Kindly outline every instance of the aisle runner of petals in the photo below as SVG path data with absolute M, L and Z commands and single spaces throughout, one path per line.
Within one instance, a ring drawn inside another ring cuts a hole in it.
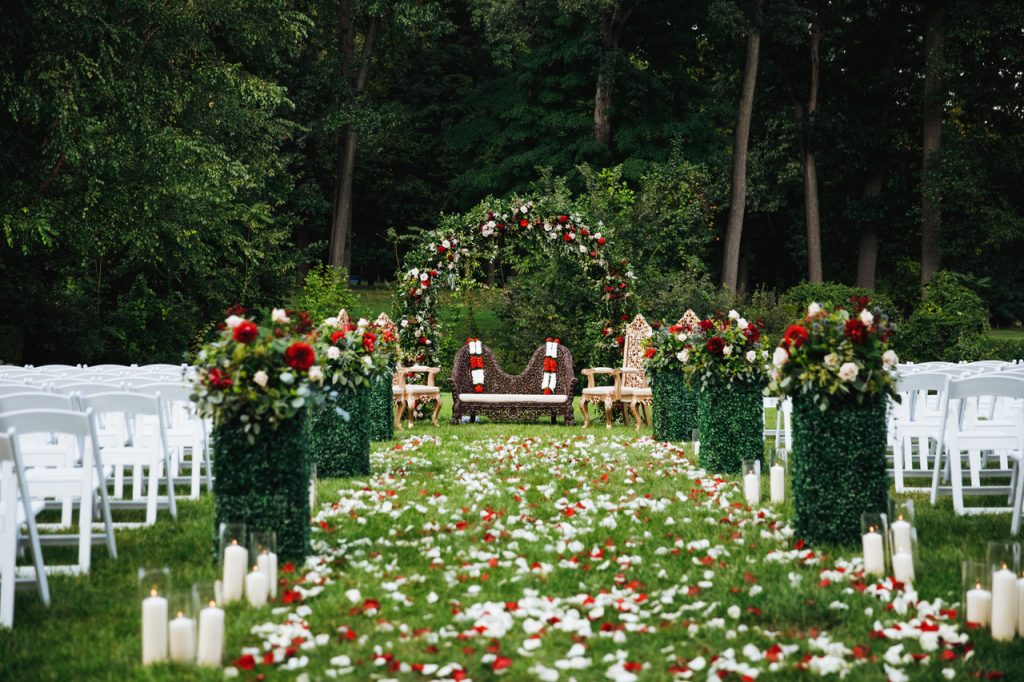
M 681 449 L 647 439 L 581 436 L 556 442 L 515 438 L 447 444 L 428 436 L 405 439 L 389 451 L 373 453 L 373 478 L 347 482 L 335 503 L 324 505 L 315 516 L 314 552 L 301 571 L 286 565 L 292 583 L 273 612 L 276 620 L 251 629 L 255 645 L 244 649 L 225 674 L 252 679 L 273 669 L 296 671 L 298 680 L 331 678 L 468 680 L 506 673 L 513 679 L 563 680 L 604 679 L 627 682 L 648 676 L 665 679 L 753 680 L 766 673 L 839 675 L 867 665 L 873 679 L 905 680 L 925 667 L 954 679 L 957 665 L 972 656 L 972 646 L 947 603 L 925 600 L 899 582 L 865 579 L 861 558 L 832 559 L 805 548 L 770 508 L 747 508 L 739 484 L 706 475 Z

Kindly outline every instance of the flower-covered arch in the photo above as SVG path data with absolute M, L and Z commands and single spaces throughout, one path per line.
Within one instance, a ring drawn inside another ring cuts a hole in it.
M 424 233 L 418 245 L 406 255 L 404 270 L 399 273 L 399 333 L 404 360 L 420 364 L 437 364 L 440 331 L 435 310 L 442 289 L 455 290 L 478 273 L 480 263 L 499 256 L 512 265 L 526 254 L 535 253 L 567 257 L 577 264 L 593 285 L 595 299 L 600 300 L 605 311 L 603 319 L 594 319 L 594 337 L 600 336 L 609 350 L 621 349 L 622 342 L 617 330 L 629 316 L 634 276 L 626 260 L 614 258 L 612 244 L 602 224 L 591 225 L 581 211 L 572 209 L 552 210 L 541 201 L 514 197 L 504 202 L 488 199 L 467 214 L 444 215 L 438 227 Z

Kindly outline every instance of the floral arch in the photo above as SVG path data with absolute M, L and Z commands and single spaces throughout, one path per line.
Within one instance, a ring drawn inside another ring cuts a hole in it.
M 445 215 L 437 228 L 424 233 L 418 244 L 406 255 L 404 271 L 399 273 L 399 335 L 405 361 L 420 364 L 436 364 L 438 359 L 438 340 L 441 332 L 436 317 L 438 295 L 442 289 L 456 290 L 467 280 L 478 274 L 480 263 L 498 256 L 512 265 L 526 253 L 541 253 L 567 257 L 578 265 L 592 284 L 595 298 L 601 302 L 605 318 L 594 320 L 594 334 L 608 350 L 621 352 L 622 341 L 618 331 L 631 312 L 633 274 L 626 260 L 614 258 L 612 241 L 603 233 L 601 223 L 592 226 L 580 210 L 557 210 L 540 202 L 513 196 L 507 203 L 488 199 L 466 214 Z

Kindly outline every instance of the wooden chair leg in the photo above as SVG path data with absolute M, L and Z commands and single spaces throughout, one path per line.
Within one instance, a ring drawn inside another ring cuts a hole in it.
M 394 428 L 397 430 L 402 428 L 402 417 L 404 413 L 405 406 L 404 401 L 400 400 L 394 402 L 394 410 L 395 414 L 394 419 Z
M 584 422 L 584 428 L 590 427 L 589 401 L 581 398 L 580 405 L 580 410 L 581 410 Z
M 641 423 L 640 417 L 638 411 L 638 407 L 637 402 L 634 400 L 629 403 L 629 409 L 634 422 L 635 430 L 639 431 Z
M 435 401 L 435 407 L 433 412 L 431 421 L 433 426 L 436 427 L 438 426 L 438 416 L 441 409 L 441 399 L 439 396 Z
M 412 429 L 414 425 L 413 422 L 415 413 L 416 403 L 416 398 L 411 397 L 406 400 L 406 413 L 408 428 Z
M 605 417 L 606 423 L 606 428 L 611 430 L 612 424 L 612 409 L 613 407 L 611 399 L 605 399 L 604 402 Z

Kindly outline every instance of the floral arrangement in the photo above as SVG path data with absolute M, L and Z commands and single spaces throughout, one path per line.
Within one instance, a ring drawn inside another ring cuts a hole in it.
M 690 383 L 699 382 L 701 389 L 713 384 L 761 381 L 768 352 L 762 350 L 762 322 L 747 322 L 736 310 L 730 310 L 725 319 L 702 319 L 696 324 L 681 322 L 659 331 L 648 340 L 645 352 L 647 366 L 654 370 L 663 369 L 682 370 Z
M 363 318 L 352 324 L 343 309 L 336 317 L 326 318 L 318 330 L 317 341 L 321 348 L 324 359 L 322 374 L 324 385 L 330 389 L 353 392 L 363 388 L 369 388 L 377 378 L 393 370 L 396 363 L 397 339 L 392 331 L 382 329 Z
M 218 326 L 221 330 L 218 338 L 204 346 L 198 354 L 195 363 L 196 371 L 191 399 L 196 402 L 200 415 L 213 418 L 218 423 L 236 419 L 241 422 L 250 442 L 265 428 L 275 429 L 280 423 L 293 417 L 304 407 L 319 396 L 314 385 L 323 381 L 323 371 L 318 361 L 311 321 L 306 313 L 280 309 L 272 310 L 269 324 L 260 324 L 246 316 L 247 310 L 237 306 L 228 310 L 229 316 Z
M 870 298 L 857 296 L 850 299 L 853 311 L 841 307 L 829 312 L 816 303 L 811 304 L 803 321 L 788 327 L 772 358 L 771 380 L 768 391 L 777 396 L 810 395 L 821 410 L 826 410 L 832 401 L 854 400 L 858 403 L 884 395 L 899 399 L 895 389 L 895 377 L 892 371 L 898 363 L 897 354 L 888 346 L 895 329 L 881 309 L 870 309 Z
M 557 385 L 558 355 L 559 339 L 548 337 L 545 346 L 545 355 L 543 363 L 542 392 L 546 395 L 552 394 Z

